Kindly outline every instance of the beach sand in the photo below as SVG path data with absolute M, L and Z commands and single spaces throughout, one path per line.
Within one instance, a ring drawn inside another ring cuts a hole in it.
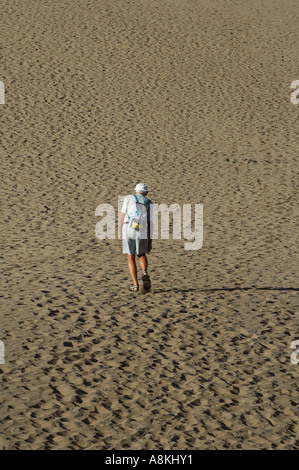
M 5 346 L 5 363 L 0 366 L 0 448 L 4 450 L 71 449 L 145 450 L 256 449 L 298 449 L 298 365 L 291 362 L 292 342 L 299 339 L 298 322 L 295 317 L 298 301 L 295 221 L 298 143 L 296 139 L 299 105 L 291 104 L 291 83 L 298 78 L 296 0 L 169 1 L 75 0 L 39 2 L 2 0 L 1 57 L 0 80 L 5 84 L 5 104 L 1 106 L 2 216 L 1 233 L 2 273 L 0 338 Z M 184 250 L 184 240 L 155 240 L 148 264 L 155 292 L 145 295 L 129 293 L 130 280 L 120 241 L 95 237 L 96 207 L 104 202 L 117 208 L 118 196 L 130 193 L 139 180 L 149 184 L 149 197 L 157 204 L 204 204 L 204 242 L 200 250 Z

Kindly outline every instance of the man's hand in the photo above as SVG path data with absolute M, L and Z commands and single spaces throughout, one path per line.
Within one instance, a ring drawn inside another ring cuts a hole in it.
M 122 235 L 120 234 L 118 234 L 118 240 L 122 241 L 120 240 L 122 240 Z

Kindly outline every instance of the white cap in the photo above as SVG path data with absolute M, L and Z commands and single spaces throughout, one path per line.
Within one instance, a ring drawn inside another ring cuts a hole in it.
M 144 183 L 138 183 L 134 189 L 136 191 L 148 192 L 148 188 L 146 184 Z

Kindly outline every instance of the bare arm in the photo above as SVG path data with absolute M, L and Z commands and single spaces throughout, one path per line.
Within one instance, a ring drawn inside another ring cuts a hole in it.
M 119 217 L 118 226 L 118 240 L 121 240 L 122 238 L 122 229 L 125 216 L 125 213 L 121 212 Z

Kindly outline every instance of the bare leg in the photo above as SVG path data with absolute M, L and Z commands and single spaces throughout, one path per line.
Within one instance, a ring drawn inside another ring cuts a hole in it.
M 146 254 L 141 254 L 143 255 L 139 255 L 138 258 L 139 264 L 142 270 L 142 277 L 143 287 L 147 292 L 151 287 L 151 283 L 149 275 L 147 273 L 147 268 L 148 264 Z
M 146 272 L 147 270 L 147 258 L 145 254 L 138 256 L 138 259 L 140 267 L 142 271 L 142 272 Z
M 137 276 L 137 272 L 135 259 L 135 255 L 129 255 L 128 253 L 127 257 L 128 265 L 129 272 L 132 278 L 133 282 L 134 286 L 138 285 Z

